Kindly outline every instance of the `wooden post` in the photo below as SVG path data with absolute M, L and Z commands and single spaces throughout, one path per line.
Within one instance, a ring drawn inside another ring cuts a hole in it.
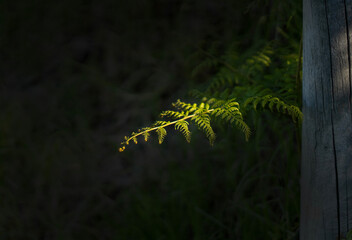
M 303 91 L 303 111 L 304 117 L 302 129 L 301 193 L 301 210 L 300 239 L 305 240 L 339 239 L 346 236 L 347 232 L 352 228 L 352 129 L 351 78 L 352 0 L 303 0 L 303 81 L 302 85 Z

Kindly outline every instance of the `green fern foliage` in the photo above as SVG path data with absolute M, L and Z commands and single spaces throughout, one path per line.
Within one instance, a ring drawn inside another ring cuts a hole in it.
M 229 54 L 225 53 L 220 62 L 222 65 L 216 75 L 209 80 L 208 86 L 205 91 L 193 90 L 190 95 L 199 99 L 206 97 L 211 97 L 220 98 L 225 100 L 235 98 L 243 107 L 244 114 L 252 109 L 257 110 L 257 106 L 260 105 L 262 110 L 267 109 L 274 113 L 280 113 L 292 118 L 294 122 L 300 125 L 302 121 L 303 115 L 300 109 L 301 107 L 300 93 L 301 87 L 301 50 L 296 46 L 280 47 L 280 49 L 274 49 L 273 46 L 268 45 L 250 55 L 243 59 L 236 56 L 231 58 Z M 215 58 L 213 53 L 204 55 L 209 58 Z
M 164 141 L 166 134 L 167 136 L 167 130 L 166 132 L 165 128 L 161 127 L 157 129 L 156 130 L 158 137 L 159 144 L 160 144 Z
M 156 131 L 159 144 L 163 142 L 167 134 L 166 127 L 174 125 L 175 130 L 180 132 L 189 144 L 191 140 L 191 133 L 188 126 L 192 123 L 205 134 L 211 146 L 215 143 L 216 135 L 211 124 L 213 120 L 231 125 L 243 132 L 246 140 L 250 137 L 251 131 L 243 116 L 250 111 L 269 110 L 275 114 L 282 114 L 291 118 L 296 125 L 300 126 L 303 116 L 300 109 L 301 63 L 301 50 L 295 47 L 281 47 L 277 49 L 270 45 L 265 46 L 251 54 L 241 57 L 237 45 L 233 44 L 223 53 L 219 53 L 216 47 L 211 47 L 209 51 L 199 48 L 198 56 L 204 59 L 194 69 L 192 74 L 195 78 L 208 69 L 218 69 L 217 73 L 209 78 L 207 86 L 204 91 L 198 90 L 191 91 L 191 96 L 199 100 L 194 103 L 189 103 L 179 100 L 172 104 L 174 109 L 161 112 L 160 117 L 167 120 L 159 120 L 150 126 L 142 129 L 128 137 L 126 136 L 119 151 L 124 151 L 131 140 L 135 143 L 139 143 L 137 139 L 140 135 L 144 136 L 144 141 L 148 140 L 152 131 Z M 239 110 L 241 105 L 243 109 Z
M 188 127 L 189 123 L 190 122 L 184 121 L 180 121 L 175 124 L 175 129 L 181 132 L 184 136 L 187 142 L 190 143 L 191 139 L 191 132 L 190 132 Z
M 273 113 L 276 109 L 276 111 L 280 113 L 286 114 L 292 117 L 292 119 L 296 124 L 296 122 L 301 123 L 303 118 L 303 115 L 301 111 L 297 106 L 288 104 L 278 98 L 271 95 L 267 95 L 263 96 L 256 96 L 248 98 L 244 104 L 244 108 L 251 104 L 253 105 L 254 110 L 257 110 L 257 106 L 259 105 L 263 108 L 268 107 Z
M 210 120 L 209 111 L 199 108 L 191 119 L 198 127 L 200 129 L 205 133 L 207 138 L 208 138 L 211 145 L 214 143 L 216 136 L 210 124 Z
M 211 115 L 218 119 L 220 118 L 220 119 L 229 123 L 233 126 L 235 126 L 244 133 L 247 142 L 249 138 L 251 133 L 249 126 L 245 123 L 243 119 L 242 114 L 240 111 L 240 107 L 239 103 L 235 101 L 236 99 L 223 100 L 219 100 L 214 98 L 211 98 L 208 102 L 208 104 L 212 104 L 214 111 L 211 112 Z
M 177 110 L 169 110 L 162 112 L 160 116 L 164 118 L 172 119 L 174 121 L 166 121 L 158 120 L 150 127 L 146 127 L 139 130 L 138 133 L 133 132 L 130 137 L 126 136 L 119 149 L 120 152 L 124 151 L 131 140 L 138 144 L 137 138 L 143 135 L 146 142 L 150 136 L 150 132 L 155 131 L 157 134 L 159 144 L 163 143 L 167 134 L 166 127 L 174 125 L 175 129 L 183 135 L 188 143 L 191 141 L 191 133 L 189 129 L 189 124 L 192 123 L 205 133 L 205 135 L 209 141 L 210 145 L 213 145 L 216 138 L 216 135 L 211 125 L 211 118 L 216 118 L 230 123 L 236 126 L 244 132 L 246 139 L 248 139 L 250 134 L 250 128 L 243 120 L 239 107 L 239 103 L 234 100 L 236 99 L 224 100 L 214 98 L 207 100 L 205 97 L 202 102 L 198 104 L 196 103 L 186 103 L 179 100 L 171 105 Z

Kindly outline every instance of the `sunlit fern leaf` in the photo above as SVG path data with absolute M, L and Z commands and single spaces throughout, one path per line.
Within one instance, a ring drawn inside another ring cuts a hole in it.
M 248 141 L 250 134 L 250 129 L 249 127 L 243 120 L 242 114 L 239 109 L 239 103 L 234 100 L 236 99 L 231 99 L 226 101 L 220 100 L 211 100 L 217 102 L 221 102 L 220 107 L 214 109 L 211 113 L 212 116 L 219 119 L 219 118 L 224 120 L 228 122 L 232 125 L 236 125 L 245 135 L 246 140 Z
M 168 121 L 157 121 L 152 125 L 154 127 L 158 126 L 162 126 L 167 124 L 170 122 Z
M 165 128 L 158 128 L 156 131 L 158 136 L 158 140 L 159 144 L 162 144 L 163 140 L 164 141 L 166 134 L 167 136 L 167 130 L 166 132 Z
M 231 100 L 227 100 L 224 105 L 223 108 L 224 108 L 230 111 L 239 111 L 239 103 L 235 101 L 237 99 L 229 99 Z
M 233 47 L 221 56 L 217 56 L 218 49 L 206 50 L 200 49 L 200 54 L 206 59 L 194 69 L 193 74 L 196 75 L 206 69 L 212 68 L 213 69 L 218 68 L 218 72 L 212 78 L 208 87 L 203 91 L 196 90 L 192 92 L 192 96 L 200 100 L 195 103 L 188 103 L 178 100 L 172 105 L 177 109 L 173 111 L 168 110 L 161 113 L 161 117 L 168 118 L 173 121 L 157 121 L 149 128 L 144 128 L 136 133 L 133 132 L 130 137 L 125 137 L 125 141 L 121 143 L 122 147 L 118 150 L 122 152 L 131 140 L 136 142 L 138 136 L 143 135 L 145 140 L 148 140 L 151 131 L 157 131 L 159 143 L 163 142 L 166 135 L 166 127 L 174 124 L 176 130 L 182 133 L 189 143 L 191 136 L 188 119 L 204 132 L 212 145 L 215 139 L 215 134 L 210 123 L 210 117 L 220 122 L 226 122 L 236 127 L 244 133 L 247 141 L 251 133 L 249 126 L 245 122 L 241 110 L 245 115 L 248 110 L 256 110 L 259 108 L 268 109 L 272 112 L 284 114 L 291 117 L 294 122 L 301 123 L 303 115 L 299 107 L 299 85 L 297 83 L 301 78 L 301 70 L 297 70 L 298 60 L 298 55 L 294 54 L 277 57 L 274 58 L 270 47 L 265 47 L 255 53 L 244 59 L 240 59 Z M 240 104 L 242 108 L 240 111 Z
M 200 129 L 204 132 L 209 141 L 212 146 L 214 142 L 216 137 L 216 136 L 210 124 L 210 118 L 209 114 L 205 113 L 201 110 L 198 110 L 198 111 L 195 116 L 194 115 L 191 119 L 198 127 Z
M 183 102 L 182 101 L 178 99 L 177 102 L 173 103 L 173 106 L 178 109 L 185 111 L 188 111 L 188 113 L 191 113 L 197 110 L 198 108 L 196 103 L 192 104 Z
M 145 142 L 146 140 L 147 142 L 150 136 L 150 133 L 148 132 L 144 132 L 143 134 Z
M 191 139 L 191 132 L 190 132 L 188 127 L 189 123 L 186 121 L 180 121 L 175 124 L 175 129 L 181 132 L 184 136 L 187 142 L 190 143 Z
M 167 110 L 169 111 L 165 111 L 160 114 L 161 117 L 167 117 L 176 119 L 184 117 L 186 115 L 182 112 L 178 112 L 174 111 Z

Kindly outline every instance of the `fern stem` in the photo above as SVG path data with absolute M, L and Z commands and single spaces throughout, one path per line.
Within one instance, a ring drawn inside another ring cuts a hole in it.
M 160 128 L 163 128 L 177 123 L 178 122 L 183 121 L 187 119 L 191 118 L 197 115 L 198 114 L 194 114 L 187 116 L 183 118 L 170 122 L 166 124 L 149 129 L 141 132 L 133 136 L 132 136 L 125 141 L 128 142 L 134 138 L 135 138 L 145 133 L 150 132 L 156 130 Z M 213 111 L 216 109 L 210 109 L 205 112 L 208 113 Z

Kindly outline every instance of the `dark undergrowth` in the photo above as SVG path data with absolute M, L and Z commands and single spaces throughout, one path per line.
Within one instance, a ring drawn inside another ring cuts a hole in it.
M 225 124 L 216 123 L 213 127 L 218 137 L 211 148 L 206 138 L 192 127 L 192 139 L 189 144 L 171 130 L 170 135 L 161 146 L 153 138 L 147 143 L 133 144 L 122 153 L 118 152 L 119 144 L 125 135 L 156 120 L 159 114 L 179 98 L 191 99 L 186 93 L 192 89 L 202 90 L 219 70 L 219 66 L 211 66 L 194 75 L 195 66 L 199 65 L 204 57 L 194 57 L 200 46 L 207 51 L 216 45 L 219 58 L 235 41 L 239 49 L 238 54 L 244 58 L 263 48 L 268 43 L 279 42 L 287 45 L 274 52 L 274 56 L 298 56 L 301 24 L 300 1 L 259 0 L 251 1 L 158 0 L 146 1 L 95 1 L 63 0 L 54 4 L 44 0 L 8 2 L 1 3 L 0 52 L 1 79 L 0 85 L 0 238 L 6 240 L 54 239 L 58 240 L 83 239 L 169 240 L 298 239 L 299 213 L 299 130 L 288 116 L 273 113 L 265 109 L 246 113 L 246 122 L 251 128 L 252 134 L 247 143 L 241 132 Z M 269 67 L 264 74 L 279 77 L 280 71 L 276 76 Z M 280 65 L 281 58 L 274 58 L 273 65 Z

